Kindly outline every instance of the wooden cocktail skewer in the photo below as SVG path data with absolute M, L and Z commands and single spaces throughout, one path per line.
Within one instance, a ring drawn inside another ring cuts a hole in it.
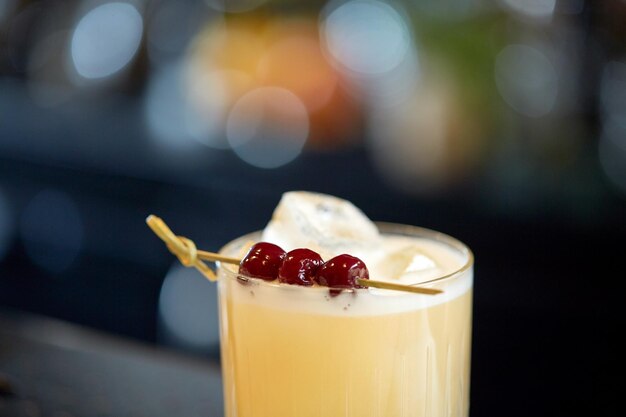
M 170 252 L 176 256 L 185 267 L 194 267 L 208 279 L 211 281 L 216 281 L 217 277 L 211 268 L 202 261 L 229 263 L 239 265 L 241 261 L 236 258 L 228 257 L 215 253 L 197 249 L 193 241 L 185 237 L 175 235 L 162 219 L 154 215 L 149 215 L 146 220 L 146 223 L 156 235 L 164 241 Z M 442 290 L 387 282 L 364 279 L 357 279 L 357 283 L 362 286 L 430 295 L 435 295 L 443 292 Z

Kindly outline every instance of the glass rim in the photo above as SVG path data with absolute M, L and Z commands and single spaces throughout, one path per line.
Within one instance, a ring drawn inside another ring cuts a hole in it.
M 391 222 L 374 222 L 377 227 L 382 234 L 392 234 L 410 236 L 432 240 L 445 245 L 451 248 L 461 254 L 465 257 L 464 263 L 453 271 L 449 273 L 439 277 L 413 284 L 407 284 L 414 286 L 429 286 L 453 279 L 463 274 L 472 268 L 474 263 L 474 255 L 469 246 L 457 239 L 447 234 L 423 227 Z M 318 289 L 328 291 L 328 287 L 308 287 L 286 284 L 243 276 L 227 267 L 222 268 L 222 263 L 218 261 L 215 268 L 229 275 L 231 279 L 244 279 L 247 281 L 280 288 L 289 288 L 313 290 Z M 246 240 L 255 240 L 251 237 L 257 235 L 263 231 L 258 230 L 240 236 L 231 240 L 219 249 L 218 253 L 223 254 L 225 249 L 236 242 Z M 368 290 L 367 288 L 359 289 L 340 289 L 347 292 Z
M 412 285 L 421 286 L 425 284 L 437 283 L 446 280 L 454 278 L 464 273 L 474 266 L 474 255 L 469 246 L 458 239 L 451 236 L 445 233 L 422 227 L 397 223 L 385 222 L 374 222 L 382 233 L 395 233 L 408 235 L 408 233 L 403 233 L 399 230 L 404 229 L 411 232 L 410 235 L 416 237 L 430 239 L 450 247 L 465 256 L 465 262 L 453 271 L 442 276 L 418 283 Z

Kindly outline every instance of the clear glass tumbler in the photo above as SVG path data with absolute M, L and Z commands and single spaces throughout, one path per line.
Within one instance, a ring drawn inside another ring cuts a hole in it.
M 331 296 L 325 287 L 304 287 L 238 278 L 236 265 L 218 264 L 220 329 L 225 408 L 227 417 L 408 417 L 468 416 L 469 407 L 470 356 L 472 311 L 473 255 L 464 244 L 446 235 L 418 227 L 380 223 L 381 233 L 408 236 L 437 243 L 459 258 L 459 266 L 451 273 L 418 285 L 444 290 L 435 296 L 392 291 L 358 289 Z M 242 247 L 248 242 L 261 239 L 258 232 L 233 240 L 220 253 L 230 256 L 241 256 Z

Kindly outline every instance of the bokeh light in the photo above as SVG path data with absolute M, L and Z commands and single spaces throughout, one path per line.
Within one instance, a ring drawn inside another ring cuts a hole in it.
M 173 150 L 195 149 L 198 142 L 214 145 L 218 144 L 222 134 L 221 125 L 223 116 L 222 101 L 222 92 L 220 80 L 211 80 L 208 76 L 202 79 L 203 85 L 198 82 L 196 86 L 196 91 L 202 91 L 202 97 L 206 98 L 203 109 L 195 108 L 187 95 L 186 67 L 180 63 L 173 63 L 165 66 L 155 72 L 148 86 L 144 104 L 144 112 L 147 124 L 152 136 L 162 145 Z
M 409 194 L 427 194 L 437 192 L 461 179 L 466 179 L 479 157 L 483 141 L 477 119 L 457 100 L 458 94 L 449 78 L 441 74 L 430 76 L 417 92 L 405 103 L 385 110 L 379 110 L 376 114 L 371 116 L 370 133 L 368 143 L 373 159 L 382 175 L 395 187 Z
M 417 51 L 411 48 L 406 58 L 402 64 L 393 71 L 375 79 L 377 80 L 364 81 L 360 86 L 361 91 L 356 93 L 365 95 L 369 107 L 375 111 L 382 109 L 395 107 L 403 104 L 410 99 L 414 94 L 418 94 L 419 84 L 424 82 L 422 75 L 422 71 L 418 65 L 417 56 Z
M 199 74 L 219 70 L 224 70 L 244 73 L 251 77 L 256 70 L 264 49 L 263 29 L 268 23 L 262 19 L 246 18 L 234 19 L 207 26 L 204 31 L 200 32 L 190 48 L 191 52 L 189 66 Z M 251 84 L 243 84 L 241 90 L 234 91 L 235 97 L 249 88 Z M 239 86 L 236 84 L 228 87 L 233 88 Z
M 84 233 L 81 213 L 72 198 L 67 194 L 59 190 L 47 189 L 38 193 L 26 206 L 21 216 L 20 223 L 20 235 L 26 251 L 31 260 L 40 267 L 52 273 L 59 273 L 69 268 L 77 257 L 82 247 Z
M 348 90 L 352 96 L 363 102 L 371 109 L 392 107 L 409 99 L 420 80 L 420 69 L 418 63 L 418 55 L 405 11 L 396 3 L 392 4 L 379 0 L 350 0 L 345 2 L 337 1 L 329 4 L 322 14 L 320 31 L 326 53 L 330 60 L 350 81 Z
M 231 147 L 226 138 L 225 125 L 229 110 L 238 99 L 257 85 L 254 72 L 262 54 L 262 43 L 254 31 L 256 20 L 251 23 L 247 20 L 243 22 L 218 22 L 208 26 L 200 32 L 190 47 L 188 56 L 185 63 L 186 67 L 184 78 L 184 98 L 193 112 L 219 124 L 212 132 L 219 132 L 210 137 L 204 137 L 201 141 L 206 145 L 220 149 Z
M 136 54 L 141 42 L 143 30 L 143 20 L 141 15 L 134 5 L 124 2 L 112 2 L 97 6 L 83 15 L 78 22 L 73 32 L 71 40 L 71 56 L 73 65 L 77 73 L 85 79 L 100 79 L 116 73 L 128 65 Z
M 323 53 L 316 20 L 301 18 L 292 18 L 281 21 L 274 20 L 266 29 L 266 42 L 255 72 L 259 86 L 279 87 L 289 90 L 303 102 L 309 112 L 309 136 L 306 145 L 311 148 L 328 149 L 344 146 L 360 134 L 359 122 L 361 110 L 361 104 L 347 93 L 347 78 L 331 64 Z
M 525 45 L 508 45 L 497 55 L 495 65 L 495 78 L 497 87 L 503 100 L 513 109 L 523 115 L 530 117 L 541 117 L 551 112 L 555 105 L 558 93 L 558 75 L 553 65 L 545 54 L 537 48 Z
M 302 101 L 293 93 L 285 89 L 274 87 L 263 87 L 254 90 L 243 96 L 233 107 L 229 115 L 227 125 L 227 134 L 228 140 L 234 151 L 240 158 L 252 165 L 262 168 L 277 168 L 294 160 L 301 152 L 309 134 L 309 122 L 307 109 Z
M 310 111 L 318 110 L 327 104 L 335 90 L 339 81 L 339 76 L 323 57 L 322 52 L 316 39 L 310 36 L 298 36 L 297 32 L 291 36 L 283 37 L 277 36 L 278 40 L 270 45 L 261 57 L 258 68 L 259 83 L 269 86 L 279 86 L 291 91 L 299 97 Z
M 214 123 L 212 130 L 215 134 L 198 138 L 203 144 L 219 149 L 225 149 L 230 147 L 226 138 L 225 125 L 229 110 L 237 98 L 251 88 L 252 81 L 250 76 L 243 71 L 213 68 L 200 73 L 199 67 L 188 67 L 185 71 L 185 91 L 187 103 L 191 112 Z
M 159 320 L 163 341 L 171 345 L 198 351 L 205 351 L 218 345 L 219 337 L 217 310 L 217 284 L 208 282 L 204 277 L 195 270 L 175 264 L 168 272 L 162 285 L 159 298 Z
M 326 15 L 323 19 L 322 33 L 329 53 L 343 68 L 357 74 L 370 75 L 380 75 L 391 71 L 402 63 L 408 55 L 411 43 L 411 36 L 405 20 L 397 10 L 388 3 L 377 0 L 351 0 L 344 2 L 333 2 L 327 8 Z
M 201 115 L 215 112 L 217 98 L 222 103 L 218 107 L 235 118 L 239 116 L 239 110 L 232 113 L 229 109 L 238 104 L 242 98 L 253 91 L 263 88 L 277 88 L 286 90 L 305 106 L 308 120 L 305 146 L 320 149 L 329 149 L 344 146 L 358 137 L 361 130 L 362 104 L 347 92 L 347 78 L 328 62 L 320 44 L 317 20 L 305 17 L 292 17 L 285 19 L 270 19 L 258 17 L 233 17 L 209 26 L 199 34 L 191 47 L 188 59 L 187 98 Z M 289 146 L 274 163 L 253 162 L 246 152 L 247 147 L 239 147 L 240 157 L 254 165 L 280 166 L 300 151 L 300 139 L 289 142 Z M 220 94 L 216 97 L 209 85 L 220 86 Z M 242 142 L 230 137 L 227 146 Z M 209 145 L 219 147 L 223 144 L 218 141 Z M 266 120 L 278 118 L 275 113 Z M 230 136 L 234 132 L 231 124 Z M 306 135 L 296 135 L 301 138 Z

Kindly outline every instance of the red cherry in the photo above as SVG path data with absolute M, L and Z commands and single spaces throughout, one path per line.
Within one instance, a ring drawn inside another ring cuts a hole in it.
M 251 277 L 258 278 L 269 281 L 275 280 L 278 275 L 278 271 L 283 259 L 286 254 L 284 250 L 278 246 L 267 242 L 260 242 L 253 245 L 247 254 L 240 263 L 239 270 L 239 274 Z
M 299 248 L 301 249 L 295 249 L 287 253 L 278 272 L 278 278 L 281 283 L 309 286 L 313 285 L 313 280 L 317 271 L 324 263 L 320 255 L 314 251 L 309 249 Z
M 320 285 L 327 286 L 331 288 L 364 288 L 357 283 L 356 278 L 369 279 L 369 273 L 365 263 L 358 258 L 346 254 L 342 254 L 335 257 L 326 262 L 318 271 L 316 278 L 316 282 Z M 336 295 L 340 292 L 331 290 L 331 294 Z

